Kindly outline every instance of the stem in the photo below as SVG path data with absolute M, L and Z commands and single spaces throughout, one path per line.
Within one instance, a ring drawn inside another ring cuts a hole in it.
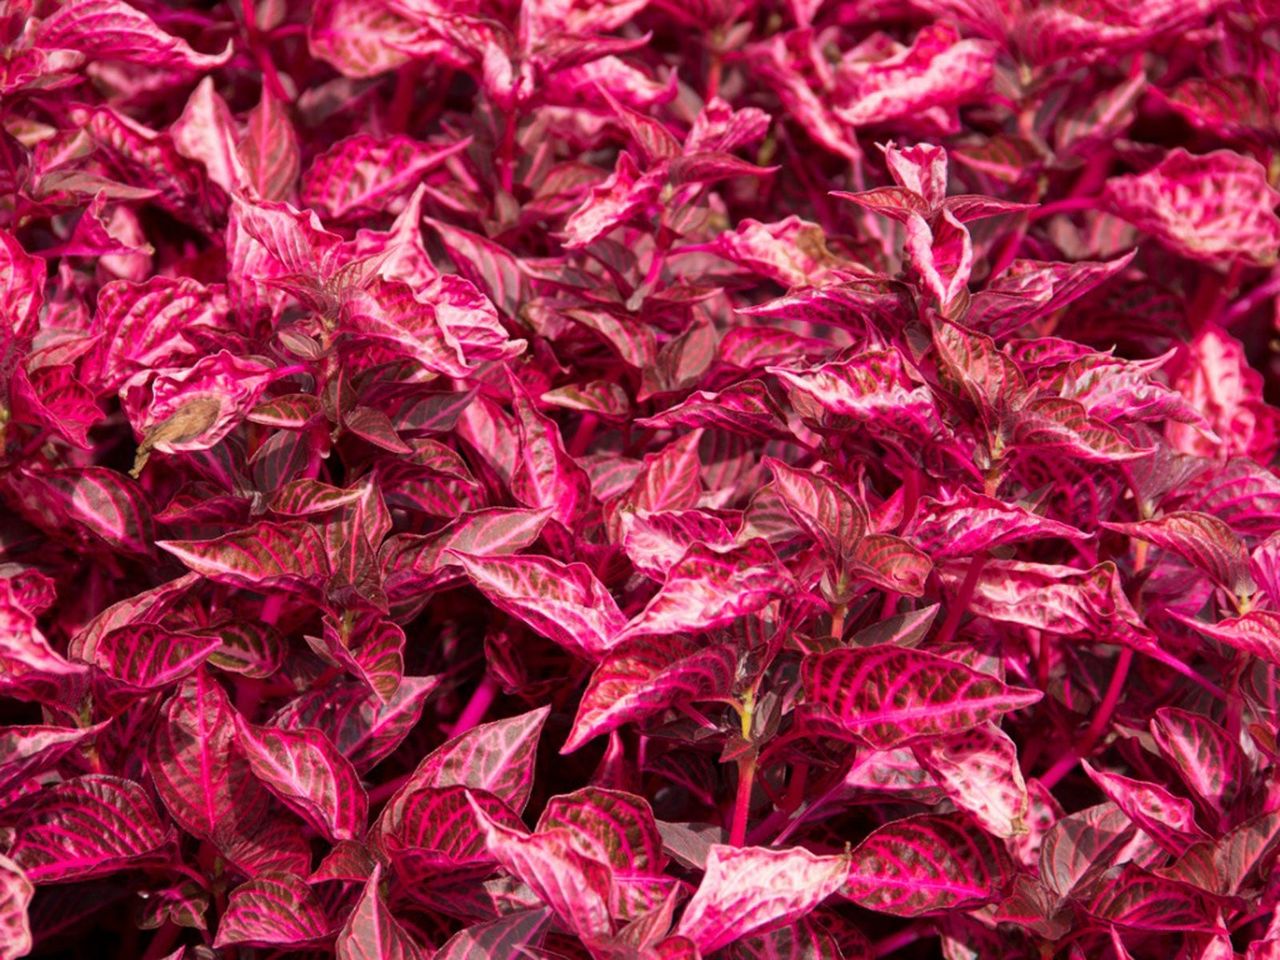
M 273 593 L 264 600 L 260 613 L 260 621 L 269 626 L 276 625 L 285 606 L 285 595 L 281 593 Z
M 757 762 L 756 750 L 752 749 L 750 753 L 738 760 L 738 784 L 729 841 L 731 846 L 740 847 L 745 844 L 746 830 Z
M 782 805 L 783 810 L 789 812 L 798 809 L 803 800 L 804 793 L 807 783 L 809 767 L 807 763 L 798 762 L 793 766 L 792 774 Z
M 932 933 L 932 931 L 915 926 L 910 926 L 885 937 L 875 942 L 872 947 L 872 957 L 881 958 L 892 954 Z
M 514 153 L 516 134 L 516 118 L 514 112 L 506 115 L 500 157 L 500 171 L 502 188 L 507 194 L 511 194 L 514 186 L 514 170 L 515 162 Z
M 151 939 L 146 950 L 142 955 L 142 960 L 158 960 L 171 952 L 174 945 L 181 936 L 181 928 L 172 923 L 166 923 L 155 932 Z
M 832 639 L 838 641 L 842 640 L 845 629 L 846 620 L 848 609 L 846 604 L 842 603 L 836 605 L 832 615 L 831 634 Z
M 985 554 L 973 558 L 968 566 L 965 577 L 957 594 L 947 612 L 946 618 L 935 641 L 935 645 L 941 645 L 951 640 L 959 627 L 960 621 L 966 612 L 987 558 Z
M 416 88 L 421 71 L 421 61 L 410 61 L 398 70 L 393 94 L 388 110 L 388 129 L 394 133 L 402 133 L 407 130 L 414 103 Z
M 455 737 L 474 728 L 482 721 L 498 692 L 498 683 L 486 672 L 459 716 L 450 735 Z
M 1054 215 L 1096 209 L 1098 197 L 1069 197 L 1046 205 L 1027 212 L 1029 222 L 1037 221 Z
M 1045 788 L 1051 789 L 1073 769 L 1079 760 L 1089 755 L 1109 725 L 1134 657 L 1134 650 L 1129 647 L 1123 647 L 1119 656 L 1109 684 L 1102 701 L 1089 726 L 1078 744 L 1064 753 L 1040 779 Z

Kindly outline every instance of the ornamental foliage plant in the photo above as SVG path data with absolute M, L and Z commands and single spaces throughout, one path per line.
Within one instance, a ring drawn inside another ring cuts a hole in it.
M 1266 960 L 1280 957 L 1280 416 L 1280 191 L 1280 5 L 1266 0 L 4 0 L 0 19 L 0 956 L 131 960 L 913 960 Z

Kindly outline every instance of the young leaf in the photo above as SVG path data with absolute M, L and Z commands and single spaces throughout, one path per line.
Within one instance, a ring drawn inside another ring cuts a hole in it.
M 710 848 L 705 873 L 678 926 L 677 932 L 693 941 L 702 953 L 710 953 L 754 932 L 794 922 L 809 913 L 844 884 L 849 875 L 850 860 L 843 856 L 817 856 L 801 848 L 776 850 L 754 847 L 737 848 L 716 844 Z M 742 876 L 752 876 L 753 882 L 749 886 L 738 881 Z
M 421 960 L 425 954 L 408 932 L 391 914 L 382 898 L 379 888 L 382 879 L 381 866 L 375 866 L 352 913 L 338 934 L 335 947 L 338 960 Z
M 842 892 L 861 907 L 905 917 L 964 906 L 975 906 L 994 901 L 1013 878 L 1012 867 L 1002 845 L 986 834 L 975 829 L 963 816 L 924 814 L 896 820 L 877 829 L 852 851 L 847 884 Z
M 856 649 L 838 649 L 803 661 L 801 675 L 807 701 L 830 710 L 843 729 L 876 748 L 888 749 L 921 737 L 957 734 L 1007 713 L 1027 707 L 1042 699 L 1040 691 L 1010 687 L 991 676 L 935 654 L 892 645 L 881 645 Z

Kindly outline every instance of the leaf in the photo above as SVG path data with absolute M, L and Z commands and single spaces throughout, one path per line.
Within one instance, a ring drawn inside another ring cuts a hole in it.
M 384 703 L 361 682 L 337 683 L 299 697 L 276 713 L 270 723 L 283 729 L 297 730 L 312 727 L 319 728 L 360 773 L 366 772 L 396 749 L 420 720 L 427 699 L 440 685 L 440 677 L 404 677 L 390 702 Z
M 317 945 L 331 934 L 331 927 L 320 903 L 308 885 L 297 877 L 287 874 L 271 874 L 258 877 L 240 885 L 231 891 L 226 909 L 219 923 L 213 946 L 218 949 L 236 945 L 269 947 L 280 946 L 303 947 Z
M 1012 867 L 1002 845 L 986 834 L 975 830 L 964 816 L 923 814 L 890 822 L 872 832 L 850 855 L 849 881 L 842 892 L 861 907 L 898 916 L 911 917 L 940 910 L 979 906 L 997 899 L 1013 876 Z
M 1236 618 L 1226 618 L 1215 623 L 1208 623 L 1173 614 L 1176 619 L 1199 632 L 1241 652 L 1250 657 L 1255 657 L 1270 663 L 1280 665 L 1280 613 L 1264 610 L 1255 610 Z
M 1248 597 L 1256 588 L 1249 569 L 1249 559 L 1244 544 L 1224 521 L 1208 514 L 1185 511 L 1181 511 L 1134 523 L 1102 523 L 1106 528 L 1152 544 L 1176 554 L 1201 571 L 1236 597 Z
M 30 952 L 33 945 L 33 940 L 29 914 L 29 907 L 34 895 L 34 887 L 21 868 L 8 857 L 0 854 L 0 956 L 7 960 L 17 960 Z
M 231 41 L 220 55 L 207 55 L 196 52 L 183 40 L 163 32 L 149 17 L 120 0 L 70 0 L 38 24 L 33 41 L 42 48 L 74 50 L 93 60 L 117 60 L 148 65 L 153 67 L 197 71 L 209 70 L 225 65 L 232 55 Z
M 1260 876 L 1266 877 L 1266 862 L 1274 857 L 1280 837 L 1280 815 L 1271 812 L 1257 815 L 1237 825 L 1216 840 L 1205 837 L 1186 847 L 1179 860 L 1156 871 L 1162 877 L 1190 884 L 1212 895 L 1221 896 L 1237 896 L 1251 885 L 1249 880 L 1261 866 Z
M 896 592 L 913 597 L 923 596 L 925 582 L 934 564 L 928 556 L 902 538 L 887 534 L 869 534 L 860 541 L 850 560 L 850 567 L 855 576 L 869 581 L 884 590 Z
M 774 477 L 774 483 L 787 511 L 801 528 L 822 546 L 827 556 L 834 561 L 851 557 L 866 531 L 868 520 L 864 509 L 846 490 L 829 478 L 807 471 L 798 470 L 770 457 L 763 462 Z
M 550 910 L 542 909 L 517 911 L 501 918 L 465 928 L 446 941 L 432 960 L 466 960 L 481 956 L 495 960 L 522 960 L 521 947 L 539 942 L 550 917 Z
M 173 840 L 172 829 L 162 822 L 142 785 L 119 777 L 93 774 L 60 783 L 42 790 L 36 804 L 24 816 L 16 830 L 17 840 L 9 854 L 31 882 L 39 884 L 73 881 L 108 875 L 133 865 L 162 860 L 161 850 Z
M 1207 922 L 1206 918 L 1213 915 L 1205 896 L 1193 887 L 1151 874 L 1136 865 L 1126 865 L 1121 875 L 1102 889 L 1088 908 L 1093 915 L 1121 926 L 1150 931 L 1196 931 L 1215 934 L 1224 932 L 1219 925 Z
M 326 551 L 315 526 L 299 521 L 280 523 L 261 521 L 249 527 L 206 541 L 157 541 L 157 545 L 175 556 L 191 570 L 214 581 L 257 590 L 278 589 L 301 593 L 319 584 L 329 573 Z
M 608 654 L 595 669 L 580 702 L 572 730 L 561 751 L 570 754 L 591 739 L 613 730 L 625 723 L 638 721 L 680 703 L 691 703 L 703 699 L 718 699 L 731 695 L 737 678 L 738 654 L 731 644 L 704 645 L 682 642 L 674 638 L 652 637 L 631 642 Z
M 237 153 L 247 180 L 262 199 L 270 201 L 286 201 L 291 197 L 300 172 L 300 165 L 298 137 L 284 105 L 270 90 L 269 84 L 264 84 L 259 102 L 249 113 L 246 134 L 238 146 Z
M 597 787 L 586 788 L 551 798 L 539 819 L 536 832 L 562 830 L 569 834 L 575 847 L 583 854 L 612 867 L 616 875 L 659 875 L 665 865 L 662 843 L 650 805 L 644 798 L 625 792 Z
M 367 797 L 354 769 L 321 732 L 316 730 L 290 731 L 272 727 L 258 726 L 237 719 L 237 740 L 255 777 L 287 805 L 333 841 L 354 839 L 363 832 L 367 816 Z
M 810 397 L 831 413 L 852 418 L 867 425 L 924 440 L 946 432 L 934 401 L 927 387 L 912 385 L 901 356 L 897 351 L 868 351 L 844 361 L 833 362 L 802 370 L 771 366 L 766 371 L 777 376 L 792 389 Z
M 394 918 L 380 895 L 381 867 L 375 866 L 352 913 L 338 935 L 335 946 L 338 960 L 420 960 L 425 954 L 406 930 Z
M 539 736 L 550 711 L 547 706 L 519 716 L 480 725 L 446 742 L 421 761 L 407 780 L 388 802 L 379 817 L 375 830 L 380 834 L 402 819 L 405 804 L 415 791 L 430 787 L 460 786 L 491 793 L 517 812 L 524 810 L 532 788 L 533 768 Z
M 1246 779 L 1246 764 L 1239 748 L 1222 728 L 1204 716 L 1173 707 L 1159 708 L 1150 722 L 1152 734 L 1161 753 L 1174 767 L 1188 787 L 1211 810 L 1221 813 L 1228 808 Z
M 753 539 L 742 545 L 720 552 L 695 543 L 668 572 L 662 588 L 643 610 L 612 638 L 610 645 L 614 646 L 638 637 L 686 631 L 699 631 L 727 625 L 739 617 L 758 612 L 770 602 L 788 595 L 795 585 L 772 549 L 763 539 Z
M 1089 895 L 1100 877 L 1124 855 L 1136 831 L 1134 824 L 1115 804 L 1107 802 L 1061 818 L 1045 833 L 1039 856 L 1039 874 L 1050 891 L 1063 901 L 1070 896 L 1079 897 Z
M 1088 570 L 1062 566 L 1014 561 L 988 560 L 983 566 L 969 605 L 970 612 L 1001 622 L 1020 624 L 1064 635 L 1091 633 L 1103 635 L 1144 629 L 1142 623 L 1121 589 L 1116 566 L 1108 561 Z M 950 591 L 959 587 L 961 571 L 950 564 L 938 571 Z
M 490 558 L 510 555 L 531 545 L 536 541 L 551 513 L 551 509 L 535 510 L 492 508 L 473 512 L 455 520 L 436 533 L 422 535 L 398 534 L 388 538 L 379 552 L 386 590 L 393 600 L 410 597 L 441 586 L 462 576 L 461 564 L 451 551 L 457 551 L 473 556 Z
M 852 649 L 840 649 L 805 659 L 800 672 L 808 702 L 830 710 L 844 729 L 879 749 L 888 749 L 920 737 L 960 733 L 989 720 L 1038 702 L 1042 692 L 1006 686 L 991 676 L 935 654 L 888 644 Z
M 462 567 L 475 586 L 499 609 L 520 620 L 575 655 L 596 661 L 616 643 L 625 621 L 612 596 L 583 563 L 565 565 L 546 557 L 524 556 L 489 558 L 463 553 L 452 548 L 447 555 Z
M 38 482 L 48 499 L 57 505 L 69 522 L 90 533 L 108 546 L 134 555 L 149 556 L 154 535 L 152 518 L 146 495 L 140 487 L 129 478 L 103 467 L 88 466 L 56 469 L 39 475 Z
M 101 725 L 85 728 L 70 728 L 33 724 L 28 725 L 0 727 L 0 796 L 4 796 L 23 781 L 57 765 L 62 758 L 82 744 L 93 739 L 105 728 Z
M 956 805 L 970 814 L 991 835 L 1004 838 L 1026 833 L 1029 814 L 1029 799 L 1017 756 L 1017 745 L 993 723 L 987 722 L 966 732 L 917 744 L 913 749 L 918 761 L 930 772 Z
M 678 926 L 677 932 L 693 941 L 701 952 L 710 953 L 752 933 L 796 921 L 811 911 L 844 884 L 849 874 L 850 860 L 843 856 L 817 856 L 801 848 L 778 850 L 755 847 L 738 848 L 715 844 L 710 849 L 705 873 Z M 744 885 L 737 878 L 750 875 L 752 882 Z
M 560 830 L 527 834 L 500 826 L 492 821 L 481 807 L 472 800 L 473 808 L 484 833 L 489 850 L 502 866 L 529 886 L 541 901 L 551 908 L 572 931 L 584 939 L 608 936 L 612 933 L 609 899 L 612 878 L 607 865 L 581 854 L 573 845 L 569 831 Z
M 1162 847 L 1176 856 L 1183 855 L 1191 844 L 1208 836 L 1196 823 L 1192 804 L 1185 799 L 1174 795 L 1160 785 L 1096 769 L 1086 761 L 1082 761 L 1082 767 L 1094 783 L 1141 829 Z
M 1275 263 L 1280 239 L 1280 219 L 1273 210 L 1280 201 L 1280 194 L 1269 185 L 1264 168 L 1257 161 L 1229 150 L 1218 150 L 1196 157 L 1181 148 L 1170 151 L 1158 165 L 1142 174 L 1109 178 L 1103 195 L 1108 209 L 1156 238 L 1178 254 L 1196 260 L 1211 262 L 1239 262 L 1265 267 Z
M 294 841 L 285 833 L 272 830 L 268 817 L 268 794 L 255 780 L 236 743 L 236 715 L 223 689 L 203 671 L 196 671 L 169 700 L 151 740 L 147 764 L 158 795 L 171 816 L 184 831 L 214 844 L 226 857 L 250 875 L 274 868 L 306 873 L 308 854 L 299 835 Z
M 911 530 L 909 539 L 936 562 L 950 558 L 979 555 L 996 547 L 1036 539 L 1059 537 L 1077 542 L 1087 538 L 1086 534 L 1073 526 L 1036 514 L 1021 506 L 979 494 L 963 486 L 946 502 L 928 499 L 921 503 L 919 516 Z
M 146 623 L 131 625 L 109 632 L 98 642 L 94 661 L 108 676 L 139 689 L 159 689 L 175 683 L 199 667 L 222 643 L 216 636 L 202 637 L 174 633 L 155 624 Z
M 471 137 L 442 146 L 423 143 L 404 136 L 394 136 L 382 139 L 365 134 L 359 134 L 340 141 L 315 159 L 302 180 L 301 198 L 306 206 L 316 210 L 322 217 L 342 220 L 357 213 L 384 211 L 389 203 L 412 189 L 430 171 L 470 145 Z
M 948 659 L 918 650 L 886 644 L 855 649 L 839 649 L 804 660 L 800 671 L 807 701 L 828 709 L 844 729 L 877 749 L 888 749 L 921 737 L 956 734 L 1041 700 L 1041 691 L 1010 687 L 995 678 Z

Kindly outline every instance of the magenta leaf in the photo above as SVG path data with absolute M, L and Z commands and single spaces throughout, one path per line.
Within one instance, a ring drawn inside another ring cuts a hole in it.
M 795 585 L 769 545 L 760 539 L 753 539 L 742 545 L 718 552 L 700 544 L 694 544 L 668 572 L 662 588 L 643 610 L 612 638 L 610 646 L 632 638 L 684 631 L 697 631 L 727 625 L 739 617 L 755 613 L 772 601 L 788 595 Z
M 1249 570 L 1249 560 L 1243 542 L 1225 522 L 1209 514 L 1181 511 L 1135 523 L 1105 523 L 1105 527 L 1149 543 L 1179 555 L 1237 597 L 1249 597 L 1256 588 Z
M 39 22 L 35 32 L 35 43 L 47 49 L 74 50 L 89 58 L 133 62 L 155 67 L 201 71 L 223 66 L 231 57 L 231 44 L 219 55 L 200 54 L 179 38 L 166 33 L 149 17 L 121 0 L 74 0 L 59 7 L 53 15 Z
M 1244 782 L 1246 766 L 1240 749 L 1223 728 L 1201 715 L 1173 707 L 1164 707 L 1157 710 L 1150 723 L 1153 736 L 1160 751 L 1174 767 L 1189 789 L 1212 810 L 1222 812 L 1229 806 Z
M 1208 838 L 1202 829 L 1196 824 L 1193 805 L 1186 799 L 1175 796 L 1158 784 L 1138 780 L 1118 774 L 1098 770 L 1084 761 L 1084 770 L 1109 799 L 1113 801 L 1128 817 L 1157 843 L 1175 855 L 1182 855 L 1194 841 Z
M 254 775 L 283 802 L 334 841 L 353 839 L 363 831 L 367 815 L 367 797 L 351 764 L 319 730 L 291 731 L 273 727 L 263 727 L 237 720 L 237 741 Z
M 828 557 L 835 561 L 851 557 L 866 531 L 868 521 L 865 511 L 849 492 L 829 478 L 793 468 L 777 460 L 767 460 L 766 465 L 772 474 L 779 494 L 788 512 L 800 527 L 822 546 Z
M 329 574 L 328 561 L 322 541 L 314 526 L 299 522 L 278 523 L 262 521 L 252 526 L 208 541 L 157 541 L 157 545 L 175 556 L 190 569 L 206 578 L 235 586 L 262 589 L 270 588 L 301 592 L 317 584 Z
M 381 867 L 375 866 L 351 915 L 338 934 L 335 945 L 336 955 L 341 960 L 421 960 L 425 954 L 408 932 L 391 914 L 380 893 Z
M 778 850 L 751 847 L 735 848 L 717 844 L 711 847 L 704 876 L 682 917 L 677 932 L 693 941 L 702 953 L 710 953 L 752 933 L 796 921 L 814 909 L 844 884 L 849 875 L 850 860 L 843 856 L 817 856 L 801 848 Z M 747 873 L 759 881 L 748 886 L 735 881 Z
M 160 799 L 183 831 L 215 844 L 227 858 L 251 874 L 270 869 L 291 869 L 304 873 L 307 854 L 299 835 L 294 844 L 286 832 L 271 829 L 267 792 L 259 786 L 237 744 L 236 715 L 222 688 L 202 670 L 184 683 L 170 699 L 151 741 L 148 768 Z
M 616 876 L 640 876 L 660 874 L 665 863 L 660 836 L 648 801 L 635 795 L 596 787 L 588 787 L 552 799 L 538 820 L 537 833 L 559 830 L 567 832 L 580 853 L 613 867 Z
M 1214 934 L 1222 932 L 1221 926 L 1207 920 L 1212 915 L 1205 895 L 1194 887 L 1157 876 L 1131 864 L 1114 880 L 1103 888 L 1089 906 L 1090 914 L 1124 927 L 1147 931 L 1176 931 L 1191 930 Z
M 839 650 L 806 659 L 801 669 L 806 700 L 831 712 L 844 730 L 879 749 L 891 748 L 920 737 L 959 733 L 1040 701 L 1041 692 L 1008 686 L 991 676 L 932 653 L 890 645 Z
M 460 786 L 491 793 L 517 813 L 524 809 L 532 789 L 533 767 L 539 737 L 550 710 L 543 708 L 520 716 L 480 725 L 453 738 L 425 757 L 384 808 L 375 829 L 383 833 L 393 824 L 403 819 L 403 809 L 415 792 L 422 789 Z
M 1018 763 L 1016 743 L 993 723 L 989 722 L 965 732 L 934 740 L 926 740 L 914 746 L 914 754 L 959 808 L 968 811 L 987 832 L 997 837 L 1008 837 L 1027 832 L 1030 802 L 1022 773 Z
M 171 685 L 195 670 L 221 646 L 221 640 L 215 636 L 198 637 L 185 634 L 176 634 L 149 622 L 127 626 L 107 633 L 98 643 L 95 653 L 96 663 L 108 676 L 137 688 L 156 689 Z
M 316 945 L 331 935 L 332 929 L 320 901 L 304 881 L 290 874 L 271 874 L 258 877 L 240 885 L 231 891 L 226 910 L 219 923 L 214 945 L 219 948 L 236 945 L 271 947 L 287 946 L 302 947 Z
M 1158 165 L 1143 174 L 1112 178 L 1107 183 L 1105 198 L 1110 210 L 1154 236 L 1177 253 L 1195 260 L 1268 265 L 1275 262 L 1280 236 L 1280 219 L 1274 211 L 1280 196 L 1268 183 L 1264 168 L 1254 160 L 1223 149 L 1195 157 L 1182 148 L 1171 151 Z
M 317 690 L 296 699 L 272 717 L 271 723 L 284 729 L 299 730 L 314 728 L 321 730 L 360 773 L 368 770 L 396 749 L 420 720 L 427 698 L 439 687 L 440 677 L 404 677 L 391 700 L 385 703 L 363 683 L 354 682 L 333 684 L 330 688 Z
M 560 829 L 530 834 L 504 827 L 492 821 L 473 799 L 473 808 L 483 831 L 488 849 L 504 868 L 528 885 L 535 893 L 570 929 L 583 938 L 608 937 L 612 932 L 613 923 L 610 912 L 611 871 L 605 864 L 580 852 L 568 830 Z
M 960 906 L 975 906 L 995 900 L 1012 879 L 1012 867 L 1002 845 L 976 828 L 964 817 L 925 814 L 894 821 L 874 831 L 852 852 L 848 878 L 843 893 L 859 905 L 877 911 L 908 917 Z
M 339 142 L 315 159 L 303 178 L 301 196 L 304 203 L 326 218 L 343 219 L 359 213 L 381 211 L 401 194 L 407 193 L 430 171 L 469 145 L 469 138 L 442 146 L 433 146 L 400 136 L 380 140 L 367 135 L 358 135 Z
M 731 693 L 736 679 L 738 654 L 730 644 L 704 646 L 655 637 L 629 643 L 606 656 L 596 668 L 582 697 L 573 728 L 561 752 L 568 753 L 578 749 L 589 740 L 615 729 L 624 723 L 637 721 L 661 712 L 677 703 L 725 697 Z
M 112 874 L 126 866 L 163 860 L 163 848 L 174 840 L 173 829 L 161 820 L 144 788 L 136 782 L 113 776 L 94 774 L 69 780 L 43 791 L 38 803 L 28 811 L 17 829 L 17 840 L 9 854 L 32 883 L 68 882 Z
M 0 727 L 0 796 L 7 794 L 11 789 L 27 779 L 55 766 L 62 758 L 82 744 L 95 738 L 103 729 L 102 725 L 82 729 L 37 725 Z
M 34 895 L 34 887 L 19 865 L 7 856 L 0 855 L 0 957 L 15 960 L 28 954 L 34 946 L 28 910 Z
M 544 909 L 518 911 L 501 918 L 472 926 L 460 931 L 448 940 L 436 954 L 433 960 L 468 960 L 472 957 L 483 956 L 497 960 L 521 960 L 521 948 L 539 941 L 550 917 L 550 910 Z
M 597 660 L 616 643 L 625 621 L 612 596 L 583 563 L 566 565 L 546 557 L 522 556 L 487 558 L 450 549 L 447 557 L 462 567 L 475 586 L 496 606 L 571 652 L 588 660 Z

